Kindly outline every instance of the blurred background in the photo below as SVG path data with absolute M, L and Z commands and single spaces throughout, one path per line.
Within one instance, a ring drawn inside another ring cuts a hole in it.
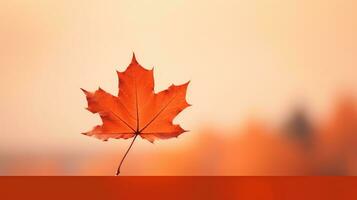
M 123 175 L 357 175 L 357 57 L 357 30 L 356 1 L 320 0 L 238 0 L 226 1 L 142 0 L 62 1 L 40 0 L 0 0 L 0 7 L 0 175 L 113 175 L 122 156 L 130 144 L 130 140 L 111 140 L 105 142 L 79 134 L 102 122 L 99 117 L 85 110 L 86 100 L 79 87 L 93 92 L 98 86 L 115 95 L 118 90 L 116 70 L 123 71 L 129 63 L 134 51 L 139 62 L 146 68 L 155 67 L 155 91 L 161 91 L 172 83 L 179 84 L 191 79 L 187 100 L 194 105 L 181 113 L 174 121 L 190 131 L 174 139 L 157 141 L 153 144 L 143 140 L 136 141 L 121 170 Z

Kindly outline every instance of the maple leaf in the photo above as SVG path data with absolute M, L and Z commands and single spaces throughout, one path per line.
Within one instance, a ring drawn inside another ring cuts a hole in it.
M 88 110 L 93 113 L 98 113 L 102 120 L 103 124 L 94 127 L 91 131 L 82 134 L 92 136 L 106 141 L 110 138 L 121 139 L 126 139 L 134 137 L 129 147 L 121 161 L 117 171 L 117 175 L 119 174 L 121 165 L 126 156 L 138 135 L 142 138 L 152 142 L 157 139 L 166 139 L 176 137 L 185 132 L 185 130 L 171 121 L 184 109 L 189 106 L 185 98 L 187 89 L 189 82 L 178 86 L 172 85 L 167 89 L 157 93 L 154 92 L 154 83 L 153 70 L 148 70 L 142 67 L 137 61 L 133 53 L 132 61 L 124 72 L 117 72 L 119 80 L 119 91 L 117 96 L 113 96 L 100 88 L 94 92 L 89 92 L 83 89 L 81 90 L 85 93 L 88 104 Z

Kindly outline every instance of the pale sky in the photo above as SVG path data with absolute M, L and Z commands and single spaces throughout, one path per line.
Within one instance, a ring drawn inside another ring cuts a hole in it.
M 142 65 L 147 68 L 155 67 L 156 91 L 164 89 L 172 83 L 179 84 L 191 80 L 188 92 L 188 102 L 194 105 L 183 112 L 175 121 L 191 131 L 203 126 L 209 122 L 224 126 L 235 126 L 248 117 L 257 115 L 268 120 L 279 120 L 296 103 L 305 103 L 315 115 L 323 115 L 337 94 L 342 91 L 356 93 L 357 89 L 356 66 L 357 38 L 356 1 L 295 0 L 185 1 L 112 0 L 108 1 L 86 1 L 2 0 L 0 4 L 0 80 L 1 100 L 0 131 L 1 151 L 13 151 L 19 148 L 23 149 L 72 148 L 89 148 L 99 145 L 99 141 L 86 139 L 80 133 L 100 123 L 99 117 L 85 110 L 86 100 L 79 87 L 92 91 L 99 86 L 113 94 L 118 93 L 116 70 L 123 71 L 129 63 L 133 50 Z

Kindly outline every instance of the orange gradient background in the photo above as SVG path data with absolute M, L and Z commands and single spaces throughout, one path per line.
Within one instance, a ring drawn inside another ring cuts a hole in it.
M 129 63 L 133 51 L 141 64 L 147 68 L 155 67 L 155 90 L 159 91 L 166 88 L 172 83 L 179 84 L 191 80 L 187 100 L 194 105 L 181 113 L 174 121 L 191 131 L 182 135 L 178 139 L 162 140 L 154 144 L 141 140 L 136 141 L 122 169 L 123 175 L 357 175 L 357 100 L 355 96 L 357 89 L 357 13 L 357 2 L 332 0 L 284 0 L 183 1 L 115 0 L 94 1 L 2 0 L 0 4 L 0 125 L 0 175 L 113 175 L 119 161 L 129 144 L 129 140 L 112 140 L 105 142 L 79 134 L 100 123 L 100 118 L 85 110 L 86 100 L 79 87 L 93 91 L 99 86 L 113 94 L 118 93 L 116 70 L 123 71 Z

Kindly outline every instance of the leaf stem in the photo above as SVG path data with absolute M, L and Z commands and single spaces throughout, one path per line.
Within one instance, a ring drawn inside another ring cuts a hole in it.
M 136 134 L 130 145 L 125 154 L 121 160 L 120 164 L 119 164 L 116 174 L 117 177 L 120 173 L 120 169 L 123 162 L 131 148 L 134 142 L 138 135 L 139 134 Z

